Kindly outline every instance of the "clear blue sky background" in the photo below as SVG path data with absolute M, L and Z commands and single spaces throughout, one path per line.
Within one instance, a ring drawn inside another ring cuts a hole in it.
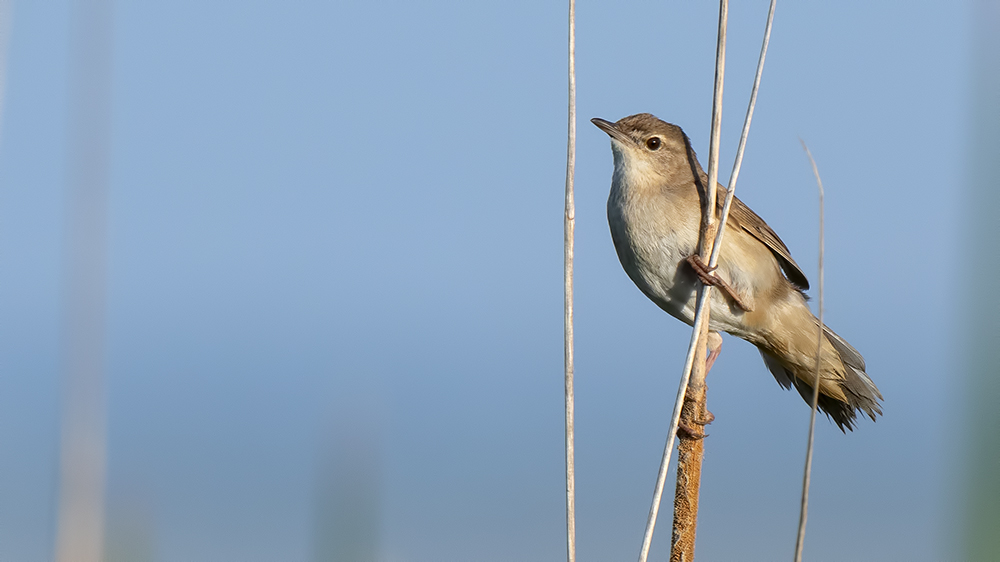
M 108 342 L 110 531 L 139 520 L 157 561 L 318 560 L 324 483 L 358 434 L 369 441 L 380 558 L 391 561 L 551 561 L 564 557 L 562 422 L 562 202 L 565 159 L 566 7 L 564 2 L 120 2 L 115 10 Z M 955 365 L 958 228 L 968 116 L 971 11 L 961 2 L 779 2 L 771 46 L 739 188 L 740 196 L 779 232 L 806 273 L 816 279 L 816 188 L 798 138 L 808 141 L 827 187 L 827 323 L 861 351 L 885 397 L 885 417 L 846 436 L 820 419 L 806 555 L 810 561 L 947 559 L 955 526 L 953 421 L 962 382 Z M 604 209 L 612 168 L 608 138 L 587 121 L 649 111 L 686 129 L 703 161 L 707 156 L 717 5 L 713 2 L 581 2 L 578 6 L 577 328 L 578 548 L 580 560 L 630 560 L 637 552 L 689 329 L 657 309 L 627 280 L 612 249 Z M 50 559 L 56 501 L 70 7 L 68 0 L 15 2 L 0 146 L 0 560 Z M 702 560 L 773 560 L 791 557 L 809 410 L 798 396 L 778 388 L 751 345 L 729 338 L 710 380 L 709 408 L 717 415 L 707 446 L 697 553 Z M 764 0 L 732 5 L 721 161 L 729 174 L 767 12 Z M 665 558 L 670 517 L 663 517 L 653 556 Z

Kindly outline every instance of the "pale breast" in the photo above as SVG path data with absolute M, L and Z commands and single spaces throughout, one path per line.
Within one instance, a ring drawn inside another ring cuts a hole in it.
M 633 190 L 623 189 L 621 184 L 616 182 L 608 199 L 608 219 L 614 245 L 623 268 L 639 289 L 665 311 L 687 323 L 692 323 L 695 300 L 695 275 L 681 262 L 696 249 L 698 216 L 693 219 L 665 194 L 659 193 L 654 196 L 637 197 Z
M 638 188 L 615 181 L 609 196 L 607 209 L 610 229 L 617 254 L 626 273 L 643 293 L 667 313 L 689 324 L 693 322 L 698 284 L 696 275 L 684 261 L 690 255 L 696 252 L 700 222 L 699 207 L 696 197 L 688 198 L 668 188 L 647 188 L 640 194 Z M 730 302 L 720 291 L 713 291 L 711 329 L 740 334 L 746 331 L 743 311 Z M 722 259 L 716 274 L 731 284 L 741 285 L 754 294 L 755 288 L 731 260 Z M 729 236 L 724 244 L 723 255 L 742 250 L 739 237 Z

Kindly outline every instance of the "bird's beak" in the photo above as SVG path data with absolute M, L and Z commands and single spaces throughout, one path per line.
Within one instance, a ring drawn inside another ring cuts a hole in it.
M 614 140 L 627 145 L 633 143 L 632 139 L 618 128 L 617 124 L 600 118 L 594 118 L 590 120 L 599 128 L 605 132 Z

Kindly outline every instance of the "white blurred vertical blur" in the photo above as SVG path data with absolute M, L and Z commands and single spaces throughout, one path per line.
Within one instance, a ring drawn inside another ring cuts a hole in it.
M 64 274 L 64 364 L 62 438 L 60 460 L 60 482 L 55 559 L 60 562 L 101 562 L 103 555 L 106 454 L 105 330 L 107 250 L 107 194 L 109 171 L 112 54 L 112 4 L 110 0 L 76 0 L 73 8 L 70 47 L 68 158 L 67 175 L 66 258 Z

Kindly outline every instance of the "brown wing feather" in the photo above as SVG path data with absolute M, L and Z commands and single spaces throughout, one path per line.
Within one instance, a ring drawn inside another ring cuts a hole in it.
M 737 197 L 734 197 L 728 221 L 733 226 L 743 229 L 768 247 L 776 257 L 782 270 L 791 283 L 801 290 L 809 289 L 809 281 L 791 256 L 789 250 L 774 231 L 755 213 Z M 717 208 L 720 215 L 725 199 L 727 190 L 719 184 L 717 195 Z

